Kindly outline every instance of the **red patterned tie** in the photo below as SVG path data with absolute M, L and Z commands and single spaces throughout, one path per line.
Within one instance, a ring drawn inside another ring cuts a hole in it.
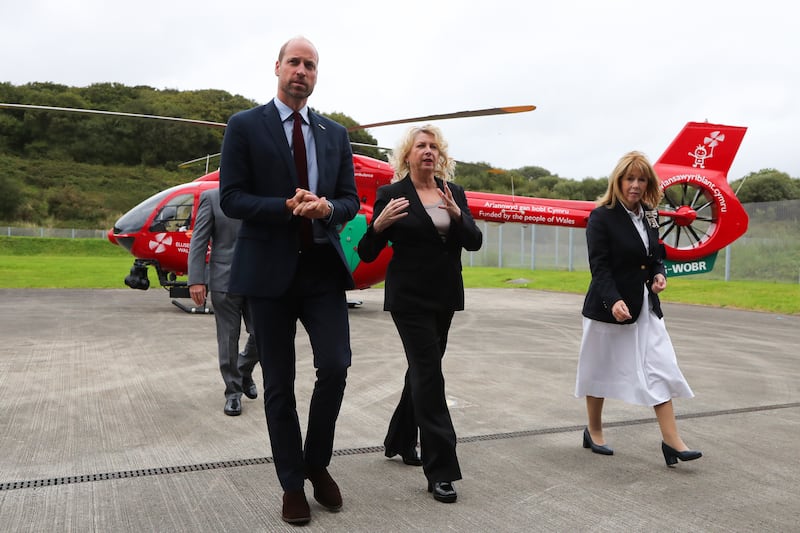
M 302 116 L 297 112 L 293 112 L 293 118 L 294 122 L 293 129 L 293 152 L 298 177 L 299 187 L 309 191 L 307 160 L 306 150 L 302 128 Z M 310 218 L 302 217 L 300 227 L 301 241 L 303 248 L 309 248 L 313 242 L 313 236 Z

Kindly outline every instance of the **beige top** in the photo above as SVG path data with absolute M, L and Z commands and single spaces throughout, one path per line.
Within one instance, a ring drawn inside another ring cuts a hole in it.
M 424 205 L 426 211 L 430 217 L 443 240 L 445 238 L 449 230 L 450 222 L 450 217 L 447 211 L 438 207 L 444 203 L 440 200 L 434 204 Z

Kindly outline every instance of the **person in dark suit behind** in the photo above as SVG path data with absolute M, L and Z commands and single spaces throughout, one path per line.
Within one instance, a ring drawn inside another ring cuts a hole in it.
M 701 457 L 701 452 L 688 449 L 678 432 L 672 401 L 674 397 L 691 398 L 693 393 L 678 366 L 676 356 L 664 322 L 658 294 L 666 288 L 665 249 L 659 240 L 657 207 L 662 194 L 656 173 L 644 154 L 630 151 L 620 159 L 608 180 L 608 189 L 589 216 L 586 233 L 591 279 L 583 307 L 583 332 L 577 372 L 575 396 L 586 398 L 588 424 L 583 433 L 583 446 L 603 455 L 613 455 L 613 449 L 605 444 L 602 428 L 602 411 L 605 397 L 609 397 L 640 405 L 653 406 L 662 433 L 662 452 L 668 466 Z
M 218 347 L 219 368 L 225 384 L 225 398 L 224 413 L 230 416 L 241 415 L 241 393 L 252 399 L 257 398 L 257 388 L 252 378 L 252 371 L 258 360 L 258 353 L 250 337 L 243 352 L 239 352 L 241 325 L 243 318 L 248 331 L 251 330 L 243 296 L 228 293 L 231 261 L 240 221 L 229 218 L 220 209 L 219 189 L 215 188 L 201 193 L 190 244 L 188 259 L 188 282 L 190 295 L 194 303 L 199 306 L 206 302 L 207 294 L 206 283 L 211 294 L 211 302 L 214 310 Z M 209 244 L 212 244 L 207 266 L 206 260 Z
M 403 344 L 408 364 L 400 400 L 392 417 L 384 443 L 386 456 L 401 455 L 406 464 L 421 464 L 416 452 L 418 427 L 423 470 L 428 482 L 428 489 L 438 501 L 449 503 L 458 498 L 452 482 L 462 478 L 456 452 L 456 436 L 446 402 L 442 364 L 450 325 L 455 311 L 464 310 L 464 296 L 461 259 L 462 249 L 477 251 L 482 243 L 482 235 L 469 210 L 463 188 L 447 181 L 452 178 L 455 162 L 448 154 L 447 144 L 438 128 L 425 125 L 411 128 L 391 157 L 395 173 L 393 183 L 378 188 L 372 222 L 358 245 L 359 257 L 366 262 L 374 261 L 389 241 L 394 251 L 386 272 L 384 310 L 390 312 Z
M 304 490 L 304 479 L 310 479 L 316 501 L 332 512 L 342 508 L 341 491 L 327 470 L 332 454 L 335 426 L 342 401 L 351 354 L 346 290 L 355 286 L 337 231 L 357 214 L 360 204 L 355 183 L 352 153 L 346 128 L 310 110 L 306 103 L 317 82 L 318 51 L 306 38 L 296 37 L 283 44 L 274 68 L 278 81 L 277 96 L 269 103 L 235 114 L 228 122 L 223 142 L 220 175 L 221 205 L 227 215 L 242 220 L 232 265 L 230 291 L 247 296 L 264 377 L 265 412 L 276 472 L 284 492 L 281 518 L 288 523 L 305 524 L 312 518 Z M 303 444 L 295 401 L 295 338 L 298 319 L 308 333 L 313 351 L 316 380 L 310 403 L 306 436 Z

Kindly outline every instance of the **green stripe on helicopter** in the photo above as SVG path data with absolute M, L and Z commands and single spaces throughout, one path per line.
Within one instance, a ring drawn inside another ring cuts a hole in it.
M 668 277 L 682 276 L 687 275 L 707 273 L 713 270 L 718 251 L 711 254 L 702 258 L 703 259 L 681 262 L 665 261 L 666 272 Z

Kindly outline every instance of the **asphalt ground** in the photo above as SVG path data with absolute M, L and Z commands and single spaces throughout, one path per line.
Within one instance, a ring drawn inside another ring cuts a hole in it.
M 458 451 L 464 479 L 456 483 L 458 502 L 444 505 L 431 499 L 421 469 L 383 456 L 382 438 L 402 386 L 405 358 L 389 314 L 382 311 L 382 289 L 349 293 L 364 303 L 351 311 L 352 361 L 330 469 L 344 496 L 343 511 L 331 514 L 315 503 L 307 486 L 313 518 L 306 531 L 390 532 L 401 531 L 800 531 L 800 355 L 800 317 L 665 303 L 666 320 L 683 372 L 697 397 L 675 402 L 682 436 L 689 446 L 703 451 L 703 458 L 667 469 L 660 451 L 660 437 L 652 409 L 610 400 L 605 405 L 606 438 L 616 455 L 600 456 L 580 447 L 585 418 L 584 401 L 572 396 L 581 330 L 581 296 L 516 289 L 467 290 L 466 311 L 455 314 L 444 364 L 448 399 L 459 440 Z M 0 290 L 0 531 L 192 532 L 297 531 L 280 520 L 281 490 L 274 472 L 261 399 L 244 401 L 242 416 L 225 417 L 223 387 L 217 366 L 213 316 L 182 313 L 162 290 Z M 307 336 L 299 327 L 296 389 L 301 420 L 306 416 L 313 374 Z

